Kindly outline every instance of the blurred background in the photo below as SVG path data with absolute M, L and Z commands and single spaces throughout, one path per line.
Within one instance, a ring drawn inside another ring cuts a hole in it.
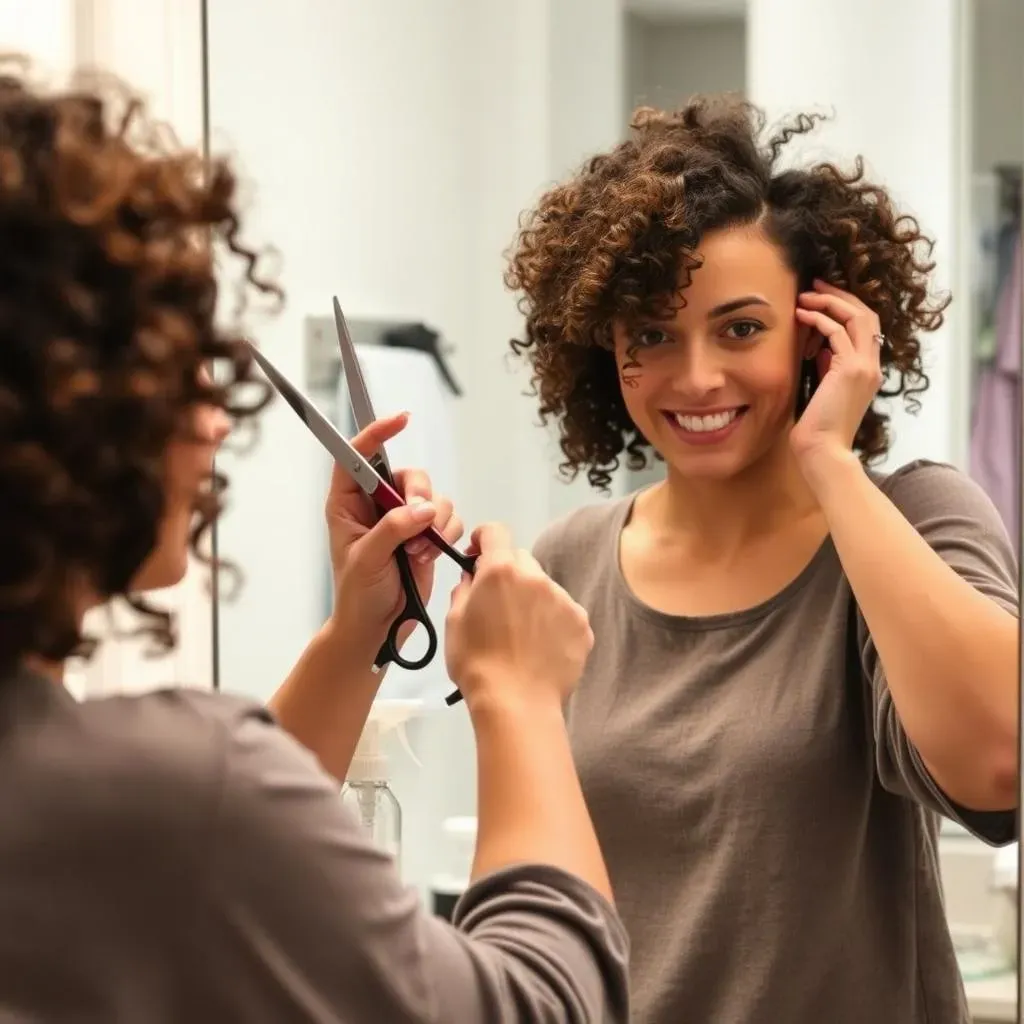
M 5 0 L 0 6 L 3 45 L 32 53 L 56 72 L 95 62 L 129 78 L 187 142 L 236 155 L 247 188 L 247 242 L 277 247 L 288 301 L 282 316 L 253 326 L 263 348 L 348 431 L 329 317 L 335 293 L 352 322 L 378 411 L 413 410 L 408 436 L 391 446 L 392 462 L 425 464 L 468 522 L 502 518 L 527 546 L 550 520 L 601 495 L 559 479 L 554 438 L 538 426 L 524 378 L 505 356 L 521 322 L 502 282 L 502 253 L 513 237 L 520 210 L 587 156 L 622 139 L 635 105 L 676 106 L 697 92 L 741 91 L 772 117 L 817 109 L 834 115 L 801 152 L 848 162 L 863 153 L 869 169 L 938 240 L 935 284 L 956 296 L 945 327 L 929 340 L 926 360 L 932 383 L 917 417 L 894 410 L 893 466 L 923 456 L 964 467 L 990 492 L 1016 540 L 1020 536 L 1021 168 L 1024 161 L 1024 3 L 1014 0 L 607 0 L 206 0 Z M 218 529 L 217 548 L 245 570 L 244 588 L 229 600 L 216 601 L 198 568 L 168 599 L 182 616 L 182 647 L 174 656 L 154 663 L 127 640 L 110 645 L 75 677 L 83 694 L 173 682 L 221 687 L 263 700 L 276 688 L 325 614 L 329 597 L 322 520 L 326 459 L 282 402 L 266 416 L 257 447 L 218 460 L 232 480 L 231 508 Z M 455 870 L 442 822 L 474 813 L 474 753 L 465 711 L 439 702 L 447 688 L 440 660 L 423 673 L 390 673 L 382 695 L 423 701 L 408 733 L 420 767 L 396 744 L 388 745 L 394 788 L 403 808 L 402 873 L 425 893 L 436 874 Z M 947 905 L 976 1021 L 1015 1020 L 1016 849 L 996 854 L 950 826 L 941 842 Z M 435 360 L 386 343 L 396 332 L 434 339 L 454 390 Z M 616 479 L 618 495 L 658 476 L 656 468 Z M 445 569 L 431 610 L 440 625 L 450 576 Z

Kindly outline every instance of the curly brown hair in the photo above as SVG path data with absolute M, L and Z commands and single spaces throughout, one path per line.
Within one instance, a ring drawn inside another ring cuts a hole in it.
M 721 96 L 697 98 L 673 113 L 641 108 L 633 114 L 630 139 L 588 161 L 574 177 L 547 192 L 523 219 L 509 258 L 505 284 L 520 294 L 519 309 L 525 316 L 525 339 L 511 341 L 514 353 L 528 357 L 542 422 L 554 416 L 560 425 L 563 475 L 572 478 L 586 466 L 591 485 L 606 490 L 624 451 L 629 468 L 645 467 L 651 449 L 626 412 L 612 350 L 612 325 L 617 319 L 629 327 L 682 301 L 693 270 L 700 267 L 699 242 L 710 231 L 756 223 L 779 247 L 804 289 L 817 277 L 849 291 L 874 309 L 889 343 L 881 358 L 890 384 L 878 393 L 883 396 L 903 395 L 912 411 L 929 382 L 922 365 L 919 333 L 940 327 L 949 299 L 929 297 L 932 244 L 913 217 L 898 214 L 886 190 L 865 180 L 861 158 L 849 173 L 828 162 L 802 169 L 780 169 L 779 157 L 790 139 L 813 129 L 821 116 L 801 115 L 764 140 L 765 115 L 743 99 Z M 887 414 L 872 406 L 861 423 L 854 446 L 865 462 L 888 450 Z
M 172 617 L 127 594 L 132 581 L 155 545 L 164 507 L 165 455 L 172 440 L 191 430 L 191 410 L 203 402 L 222 408 L 235 420 L 251 416 L 267 403 L 270 388 L 250 376 L 251 358 L 240 331 L 214 325 L 218 294 L 214 252 L 242 259 L 237 315 L 253 287 L 279 305 L 281 291 L 256 275 L 257 254 L 240 243 L 235 176 L 227 163 L 177 146 L 170 131 L 146 117 L 144 104 L 114 77 L 80 76 L 66 87 L 52 90 L 32 81 L 27 60 L 0 57 L 0 406 L 0 677 L 31 655 L 60 661 L 84 645 L 73 593 L 84 582 L 103 599 L 122 595 L 143 615 L 142 628 L 162 649 L 174 645 Z M 220 509 L 226 482 L 219 475 L 197 501 L 193 549 Z

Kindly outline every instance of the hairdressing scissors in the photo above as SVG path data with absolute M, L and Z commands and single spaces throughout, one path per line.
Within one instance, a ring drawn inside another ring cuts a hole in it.
M 250 343 L 249 347 L 256 361 L 276 389 L 324 447 L 383 513 L 406 504 L 397 490 L 389 461 L 382 446 L 368 458 L 364 458 L 300 390 L 292 384 L 270 360 Z M 407 553 L 400 546 L 395 553 L 405 601 L 403 609 L 392 624 L 374 663 L 377 670 L 392 662 L 408 670 L 424 668 L 435 656 L 438 644 L 437 633 L 418 590 Z M 352 412 L 358 430 L 362 430 L 376 419 L 363 374 L 338 300 L 334 297 L 333 304 L 344 376 L 347 384 Z M 427 650 L 416 660 L 403 659 L 398 642 L 398 634 L 402 626 L 411 622 L 421 625 L 427 633 Z M 436 528 L 430 527 L 422 535 L 468 573 L 474 572 L 476 557 L 461 552 L 447 542 Z M 462 698 L 457 689 L 445 699 L 450 706 Z

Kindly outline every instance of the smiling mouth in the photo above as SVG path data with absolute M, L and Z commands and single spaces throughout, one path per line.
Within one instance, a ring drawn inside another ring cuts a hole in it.
M 685 414 L 669 412 L 664 413 L 680 430 L 690 434 L 713 434 L 724 430 L 735 422 L 747 410 L 747 406 L 739 406 L 731 409 L 704 415 Z

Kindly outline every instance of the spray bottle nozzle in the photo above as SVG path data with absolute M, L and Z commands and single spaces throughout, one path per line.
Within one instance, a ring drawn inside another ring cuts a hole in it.
M 355 752 L 348 777 L 350 781 L 385 781 L 387 776 L 387 759 L 382 749 L 382 737 L 391 730 L 396 730 L 400 742 L 417 767 L 422 767 L 409 742 L 406 732 L 406 722 L 423 708 L 420 700 L 400 700 L 380 700 L 373 704 Z

